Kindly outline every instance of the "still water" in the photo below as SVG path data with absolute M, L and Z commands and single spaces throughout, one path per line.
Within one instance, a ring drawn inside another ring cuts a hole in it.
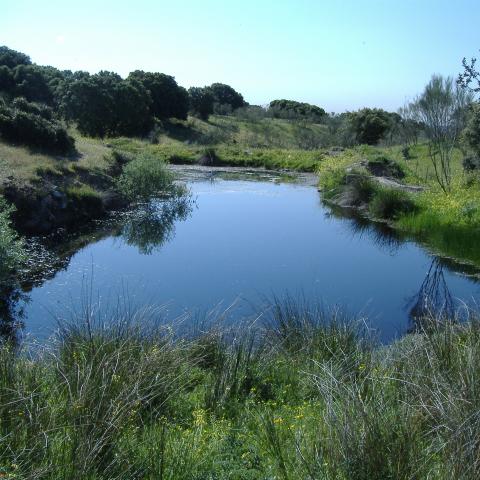
M 322 205 L 320 196 L 313 184 L 304 180 L 297 183 L 276 182 L 269 178 L 253 181 L 242 176 L 231 179 L 209 173 L 193 175 L 186 179 L 192 198 L 179 206 L 159 203 L 156 208 L 116 217 L 116 229 L 100 239 L 96 238 L 73 255 L 64 269 L 29 292 L 24 316 L 25 332 L 36 338 L 46 338 L 56 327 L 58 318 L 79 310 L 87 297 L 106 310 L 123 297 L 132 308 L 144 305 L 164 305 L 163 316 L 172 320 L 185 311 L 204 312 L 216 306 L 221 310 L 235 303 L 229 314 L 230 322 L 258 311 L 267 299 L 288 294 L 331 306 L 339 306 L 356 316 L 368 317 L 368 323 L 385 342 L 405 333 L 412 326 L 409 316 L 415 304 L 420 308 L 425 294 L 433 295 L 437 304 L 449 307 L 459 299 L 471 302 L 480 297 L 480 284 L 477 279 L 463 275 L 444 265 L 415 243 L 396 240 L 373 226 L 361 226 L 357 221 L 332 215 L 330 209 Z

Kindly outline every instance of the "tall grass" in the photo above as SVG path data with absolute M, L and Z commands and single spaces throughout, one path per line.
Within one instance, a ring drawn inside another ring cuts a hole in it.
M 0 472 L 4 478 L 93 479 L 300 479 L 477 479 L 480 473 L 480 323 L 473 314 L 468 322 L 459 324 L 451 320 L 429 321 L 429 328 L 386 347 L 376 344 L 362 322 L 352 322 L 342 313 L 286 298 L 274 302 L 264 314 L 265 323 L 242 331 L 217 327 L 187 339 L 131 313 L 117 313 L 116 321 L 105 326 L 86 311 L 82 322 L 64 324 L 51 344 L 33 354 L 14 352 L 5 344 L 0 351 Z

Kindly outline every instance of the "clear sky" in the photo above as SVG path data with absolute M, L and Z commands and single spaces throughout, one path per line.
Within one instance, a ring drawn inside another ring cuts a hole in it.
M 420 91 L 433 73 L 456 76 L 461 69 L 462 57 L 480 56 L 480 0 L 168 0 L 94 0 L 61 1 L 53 0 L 0 0 L 0 43 L 29 54 L 35 63 L 52 65 L 62 69 L 96 71 L 109 69 L 125 76 L 132 70 L 158 71 L 173 75 L 182 86 L 202 86 L 217 82 L 228 83 L 241 92 L 250 103 L 265 104 L 276 98 L 286 98 L 314 103 L 335 112 L 373 106 L 395 110 Z

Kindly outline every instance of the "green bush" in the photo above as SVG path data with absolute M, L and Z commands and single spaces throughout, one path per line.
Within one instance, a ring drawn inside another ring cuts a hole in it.
M 393 220 L 402 214 L 414 212 L 417 209 L 409 194 L 401 190 L 386 188 L 378 188 L 369 205 L 370 211 L 373 216 L 380 219 Z
M 376 191 L 376 187 L 372 180 L 371 180 L 369 176 L 363 173 L 351 172 L 353 173 L 345 177 L 344 182 L 348 182 L 348 188 L 350 201 L 352 205 L 360 205 L 365 204 L 370 202 Z
M 477 157 L 480 156 L 480 104 L 475 103 L 470 106 L 470 112 L 467 123 L 466 127 L 463 133 L 463 136 L 467 144 Z
M 10 217 L 14 210 L 12 206 L 8 205 L 4 199 L 0 196 L 0 283 L 4 277 L 12 273 L 22 262 L 24 258 L 23 245 L 12 228 Z
M 173 174 L 167 168 L 165 162 L 154 155 L 149 153 L 139 155 L 126 165 L 118 181 L 118 187 L 121 193 L 131 200 L 146 201 L 153 197 L 174 193 L 175 189 L 173 182 Z
M 405 173 L 403 168 L 400 164 L 383 155 L 379 155 L 374 158 L 367 161 L 366 169 L 376 176 L 380 176 L 391 177 L 400 179 L 405 177 Z
M 41 107 L 27 102 L 22 99 L 18 99 L 12 103 L 11 107 L 4 105 L 0 105 L 0 136 L 6 140 L 31 147 L 39 148 L 52 153 L 59 154 L 66 154 L 71 153 L 74 149 L 74 140 L 60 124 L 52 118 L 48 119 L 49 109 L 45 107 Z

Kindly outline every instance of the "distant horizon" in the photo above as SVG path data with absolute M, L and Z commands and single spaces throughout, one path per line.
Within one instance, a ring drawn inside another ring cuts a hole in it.
M 14 3 L 1 0 L 0 43 L 29 55 L 34 63 L 53 66 L 61 70 L 83 70 L 93 74 L 101 70 L 113 71 L 124 77 L 133 70 L 156 71 L 171 75 L 184 87 L 203 86 L 218 82 L 230 85 L 243 95 L 246 101 L 254 105 L 265 105 L 275 99 L 283 98 L 315 104 L 330 112 L 340 113 L 366 107 L 376 107 L 395 111 L 420 93 L 433 74 L 456 77 L 462 69 L 461 59 L 477 56 L 480 45 L 480 34 L 476 25 L 480 10 L 478 2 L 463 0 L 454 4 L 446 0 L 417 2 L 406 0 L 400 4 L 379 0 L 335 2 L 331 0 L 318 2 L 304 0 L 264 1 L 260 6 L 252 0 L 227 5 L 219 0 L 207 0 L 201 3 L 183 0 L 174 5 L 169 2 L 140 0 L 135 3 L 106 1 L 100 5 L 90 0 L 81 3 L 52 1 L 45 5 L 39 2 L 19 0 Z

